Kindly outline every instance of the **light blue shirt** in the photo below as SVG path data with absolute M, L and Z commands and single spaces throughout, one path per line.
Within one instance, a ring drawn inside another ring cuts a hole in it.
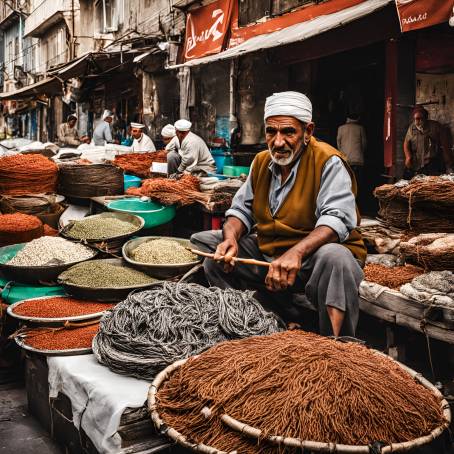
M 357 225 L 356 201 L 352 191 L 352 184 L 350 176 L 340 158 L 334 156 L 327 160 L 322 171 L 320 187 L 316 202 L 316 210 L 315 215 L 317 219 L 316 227 L 324 225 L 329 227 L 337 233 L 340 242 L 344 242 L 348 237 L 350 233 Z M 256 223 L 252 209 L 252 204 L 254 196 L 251 177 L 252 169 L 246 181 L 236 194 L 232 202 L 231 208 L 226 212 L 226 216 L 232 216 L 240 219 L 249 232 Z M 279 166 L 272 161 L 268 168 L 272 174 L 270 186 L 269 201 L 271 213 L 274 217 L 294 185 L 300 160 L 297 160 L 286 181 L 282 185 Z
M 96 146 L 102 146 L 106 143 L 104 142 L 110 143 L 114 142 L 113 141 L 112 135 L 109 123 L 105 121 L 101 121 L 96 127 L 93 133 L 93 141 Z

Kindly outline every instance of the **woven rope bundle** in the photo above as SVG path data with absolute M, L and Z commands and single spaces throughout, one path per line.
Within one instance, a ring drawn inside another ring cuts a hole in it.
M 167 163 L 167 153 L 164 149 L 159 151 L 146 153 L 128 153 L 130 154 L 116 156 L 113 162 L 115 165 L 121 168 L 127 173 L 143 178 L 150 178 L 151 174 L 150 168 L 151 168 L 153 162 L 163 163 Z

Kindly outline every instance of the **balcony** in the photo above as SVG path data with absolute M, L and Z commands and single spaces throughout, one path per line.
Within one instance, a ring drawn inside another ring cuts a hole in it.
M 31 13 L 27 18 L 25 22 L 24 35 L 27 36 L 39 37 L 41 35 L 50 27 L 62 20 L 64 12 L 71 12 L 72 4 L 71 0 L 43 0 Z
M 16 11 L 9 6 L 4 2 L 0 2 L 0 31 L 3 31 L 9 28 L 14 22 L 18 20 L 19 16 Z

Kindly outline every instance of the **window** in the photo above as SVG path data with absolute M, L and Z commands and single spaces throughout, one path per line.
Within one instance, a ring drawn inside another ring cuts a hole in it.
M 95 0 L 95 9 L 96 31 L 99 33 L 107 33 L 117 31 L 118 25 L 117 4 L 116 0 Z

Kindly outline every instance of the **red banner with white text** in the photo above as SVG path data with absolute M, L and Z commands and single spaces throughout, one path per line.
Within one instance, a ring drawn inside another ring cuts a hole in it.
M 396 0 L 397 7 L 402 31 L 405 32 L 413 30 L 432 26 L 440 23 L 447 22 L 453 14 L 454 0 Z
M 186 34 L 184 52 L 185 61 L 203 57 L 221 52 L 225 48 L 226 40 L 229 34 L 232 11 L 233 0 L 219 0 L 211 4 L 189 12 L 187 16 L 186 27 Z

